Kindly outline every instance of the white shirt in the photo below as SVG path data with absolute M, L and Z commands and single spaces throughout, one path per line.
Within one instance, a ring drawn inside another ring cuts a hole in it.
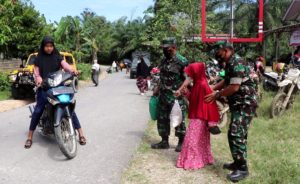
M 92 69 L 98 71 L 100 70 L 100 65 L 98 63 L 94 63 L 92 66 Z

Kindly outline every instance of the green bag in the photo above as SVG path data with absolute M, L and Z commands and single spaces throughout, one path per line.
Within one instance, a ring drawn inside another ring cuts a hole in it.
M 158 112 L 158 107 L 157 109 L 158 105 L 158 97 L 154 96 L 153 95 L 150 99 L 149 104 L 149 109 L 150 115 L 152 120 L 156 121 L 157 120 Z

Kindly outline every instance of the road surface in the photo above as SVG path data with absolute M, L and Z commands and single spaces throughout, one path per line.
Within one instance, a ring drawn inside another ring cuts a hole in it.
M 60 151 L 56 143 L 54 138 L 44 137 L 37 132 L 34 137 L 33 145 L 31 149 L 27 150 L 23 148 L 30 120 L 28 106 L 6 112 L 0 113 L 0 184 L 29 184 L 33 183 L 44 184 L 68 184 L 72 183 L 89 184 L 110 184 L 119 183 L 122 172 L 128 164 L 142 137 L 149 118 L 148 107 L 148 97 L 143 97 L 139 95 L 135 85 L 135 80 L 131 80 L 123 73 L 119 73 L 111 75 L 100 83 L 99 88 L 91 87 L 87 87 L 81 90 L 77 96 L 78 101 L 76 110 L 87 138 L 88 142 L 86 146 L 78 146 L 78 150 L 77 157 L 72 160 L 66 160 Z

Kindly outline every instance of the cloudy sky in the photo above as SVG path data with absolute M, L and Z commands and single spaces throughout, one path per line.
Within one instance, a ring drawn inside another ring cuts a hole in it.
M 36 8 L 40 13 L 45 15 L 47 21 L 59 21 L 62 16 L 70 15 L 74 16 L 75 15 L 79 15 L 85 8 L 89 8 L 98 14 L 107 17 L 108 20 L 113 21 L 123 16 L 127 16 L 129 18 L 135 18 L 139 16 L 143 16 L 143 12 L 151 5 L 153 5 L 153 0 L 31 0 Z

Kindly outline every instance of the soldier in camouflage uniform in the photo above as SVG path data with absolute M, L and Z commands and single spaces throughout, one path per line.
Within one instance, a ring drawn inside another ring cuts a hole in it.
M 180 55 L 176 52 L 176 41 L 174 38 L 170 38 L 163 41 L 163 50 L 165 57 L 160 66 L 159 65 L 160 73 L 160 82 L 158 90 L 156 95 L 159 97 L 158 114 L 157 126 L 159 135 L 162 137 L 162 141 L 156 144 L 150 145 L 154 149 L 168 149 L 169 147 L 170 123 L 170 114 L 175 101 L 174 92 L 180 88 L 185 79 L 184 73 L 184 69 L 188 63 L 185 58 Z M 183 121 L 179 126 L 175 128 L 175 136 L 177 136 L 179 140 L 175 151 L 180 152 L 184 138 L 186 129 L 185 123 L 183 118 Z M 184 97 L 180 97 L 176 99 L 178 100 L 182 110 L 184 116 L 187 106 Z
M 214 87 L 215 92 L 213 94 L 206 96 L 206 101 L 210 102 L 223 96 L 228 97 L 228 102 L 230 106 L 231 116 L 231 121 L 228 133 L 228 139 L 230 148 L 234 162 L 230 164 L 225 164 L 223 168 L 234 171 L 226 177 L 233 182 L 236 182 L 245 178 L 249 175 L 246 159 L 247 159 L 247 141 L 248 129 L 252 120 L 256 113 L 257 103 L 256 86 L 254 82 L 250 76 L 250 68 L 247 62 L 240 58 L 234 57 L 234 52 L 232 47 L 226 47 L 221 49 L 217 52 L 216 57 L 222 67 L 225 68 L 225 79 Z

